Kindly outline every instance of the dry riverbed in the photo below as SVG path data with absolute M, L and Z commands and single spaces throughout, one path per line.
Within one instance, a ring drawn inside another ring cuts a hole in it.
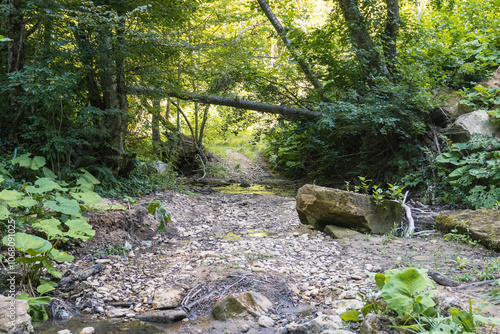
M 374 274 L 388 269 L 414 267 L 431 269 L 455 280 L 472 280 L 457 287 L 437 286 L 442 295 L 454 297 L 466 307 L 469 295 L 481 307 L 479 296 L 489 289 L 489 285 L 470 285 L 478 281 L 477 274 L 485 268 L 485 261 L 497 258 L 498 254 L 477 246 L 452 241 L 448 242 L 438 232 L 413 238 L 359 234 L 351 238 L 335 240 L 322 233 L 300 224 L 295 208 L 295 198 L 270 195 L 222 193 L 208 188 L 192 188 L 193 194 L 185 194 L 171 191 L 155 193 L 137 200 L 143 207 L 153 200 L 160 200 L 172 217 L 166 232 L 153 232 L 158 224 L 150 214 L 141 216 L 141 208 L 124 220 L 122 214 L 93 218 L 96 236 L 85 248 L 75 249 L 76 262 L 60 265 L 66 276 L 75 280 L 55 293 L 60 300 L 73 302 L 88 313 L 89 326 L 98 319 L 120 314 L 120 322 L 124 328 L 144 312 L 152 308 L 153 296 L 156 290 L 176 290 L 189 297 L 183 305 L 189 317 L 169 327 L 152 326 L 151 333 L 169 332 L 176 333 L 286 333 L 285 326 L 292 322 L 300 323 L 312 318 L 319 312 L 326 314 L 339 314 L 347 306 L 361 303 L 359 294 L 366 294 L 374 288 Z M 269 328 L 259 325 L 256 318 L 223 322 L 210 319 L 212 307 L 219 298 L 231 292 L 256 291 L 267 297 L 274 304 L 267 314 L 273 321 Z M 84 269 L 100 263 L 102 268 L 99 272 L 79 282 L 75 277 Z M 482 309 L 487 316 L 500 316 L 500 306 L 487 306 Z M 359 326 L 346 323 L 344 328 L 356 332 Z M 54 334 L 66 324 L 53 324 Z

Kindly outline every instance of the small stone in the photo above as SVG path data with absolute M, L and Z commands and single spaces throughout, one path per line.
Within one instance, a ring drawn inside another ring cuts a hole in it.
M 270 327 L 274 326 L 274 320 L 269 317 L 265 315 L 261 315 L 258 320 L 258 324 L 263 327 Z
M 188 317 L 187 313 L 182 310 L 151 310 L 153 311 L 148 311 L 138 316 L 137 315 L 137 319 L 144 321 L 158 323 L 170 323 L 183 320 Z
M 67 329 L 63 329 L 65 330 L 61 330 L 56 333 L 58 334 L 71 334 L 71 331 Z
M 95 333 L 95 329 L 92 327 L 86 327 L 82 329 L 79 333 L 80 334 L 91 334 Z
M 239 327 L 240 332 L 244 333 L 248 332 L 251 328 L 252 327 L 247 324 L 244 324 Z
M 136 256 L 133 250 L 132 250 L 128 253 L 128 257 L 132 258 Z

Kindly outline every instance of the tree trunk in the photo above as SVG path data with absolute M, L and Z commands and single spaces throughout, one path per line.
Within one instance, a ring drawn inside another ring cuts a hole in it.
M 160 133 L 160 101 L 158 100 L 154 100 L 153 102 L 152 117 L 152 143 L 154 152 L 158 155 L 160 153 L 162 144 L 161 142 Z
M 383 47 L 385 59 L 392 74 L 394 74 L 396 70 L 397 44 L 397 37 L 400 23 L 401 19 L 399 13 L 399 5 L 398 0 L 386 0 L 387 10 L 387 14 L 386 25 L 384 35 L 384 47 Z
M 285 46 L 290 52 L 295 60 L 301 68 L 307 79 L 313 86 L 315 88 L 319 90 L 325 89 L 319 80 L 312 70 L 311 66 L 307 61 L 300 53 L 296 48 L 291 45 L 291 40 L 289 39 L 287 34 L 279 21 L 276 17 L 267 3 L 266 0 L 257 0 L 260 6 L 263 11 L 278 34 L 281 38 Z M 320 91 L 322 101 L 327 102 L 332 102 Z
M 315 119 L 322 115 L 321 113 L 313 110 L 282 106 L 244 100 L 238 98 L 234 98 L 215 96 L 208 96 L 193 94 L 180 94 L 173 92 L 166 93 L 171 97 L 176 97 L 183 100 L 198 102 L 205 104 L 209 104 L 220 105 L 256 111 L 282 115 L 291 118 L 302 117 L 308 119 Z
M 369 83 L 377 76 L 384 76 L 392 80 L 392 77 L 380 54 L 375 48 L 368 31 L 362 15 L 355 0 L 339 0 L 340 6 L 347 24 L 351 40 L 355 49 L 358 60 L 361 64 L 364 73 Z
M 24 16 L 23 9 L 21 8 L 22 2 L 21 0 L 12 0 L 6 7 L 7 12 L 6 27 L 6 37 L 12 40 L 7 43 L 8 47 L 8 57 L 7 72 L 9 74 L 21 71 L 24 67 L 25 56 L 26 36 L 26 24 Z M 18 124 L 25 110 L 25 105 L 20 102 L 24 93 L 23 87 L 19 84 L 16 84 L 13 88 L 9 95 L 9 99 L 7 108 L 7 112 L 12 122 L 12 126 L 9 138 L 17 142 L 17 130 Z
M 276 105 L 233 98 L 216 96 L 201 95 L 190 93 L 181 94 L 176 92 L 169 92 L 155 89 L 134 86 L 132 87 L 128 87 L 128 91 L 132 94 L 140 95 L 161 94 L 170 97 L 188 101 L 199 102 L 203 104 L 207 104 L 220 105 L 256 111 L 282 115 L 286 117 L 293 118 L 302 117 L 306 119 L 315 119 L 321 116 L 322 113 L 313 110 Z M 171 100 L 171 102 L 179 111 L 178 105 L 175 101 Z

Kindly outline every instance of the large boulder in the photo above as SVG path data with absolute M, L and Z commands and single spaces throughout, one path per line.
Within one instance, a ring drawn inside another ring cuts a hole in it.
M 34 333 L 33 327 L 31 323 L 31 317 L 26 313 L 29 307 L 26 300 L 17 300 L 13 298 L 7 297 L 0 294 L 0 333 L 13 334 L 23 334 Z
M 500 210 L 486 209 L 482 209 L 480 210 L 466 210 L 452 211 L 440 214 L 436 219 L 436 227 L 443 232 L 449 232 L 454 229 L 458 231 L 458 233 L 470 235 L 473 239 L 478 240 L 481 244 L 490 249 L 500 252 Z
M 333 225 L 353 229 L 363 233 L 385 234 L 391 231 L 395 223 L 400 224 L 402 217 L 402 209 L 401 204 L 393 201 L 383 200 L 380 204 L 376 204 L 373 198 L 367 195 L 330 188 L 317 186 L 308 184 L 303 186 L 298 190 L 296 202 L 296 207 L 300 220 L 304 224 L 312 225 L 315 229 L 323 231 L 327 225 Z
M 465 142 L 469 140 L 472 134 L 486 135 L 492 137 L 498 137 L 500 133 L 495 125 L 490 121 L 493 117 L 484 110 L 478 110 L 459 116 L 457 120 L 446 130 L 446 132 L 454 142 Z
M 264 296 L 255 292 L 242 292 L 244 293 L 231 294 L 218 301 L 214 306 L 212 312 L 215 319 L 224 321 L 230 318 L 241 318 L 249 316 L 258 317 L 265 314 L 272 305 L 272 303 Z

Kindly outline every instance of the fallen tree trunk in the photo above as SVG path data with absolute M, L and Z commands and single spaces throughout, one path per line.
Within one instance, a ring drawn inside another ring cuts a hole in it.
M 199 102 L 205 104 L 220 105 L 243 109 L 282 115 L 286 117 L 294 118 L 301 117 L 308 119 L 315 119 L 322 115 L 321 113 L 313 110 L 276 105 L 233 98 L 209 95 L 202 95 L 191 93 L 185 93 L 169 92 L 156 89 L 141 87 L 129 87 L 129 93 L 134 94 L 143 95 L 152 94 L 178 98 L 185 101 Z

